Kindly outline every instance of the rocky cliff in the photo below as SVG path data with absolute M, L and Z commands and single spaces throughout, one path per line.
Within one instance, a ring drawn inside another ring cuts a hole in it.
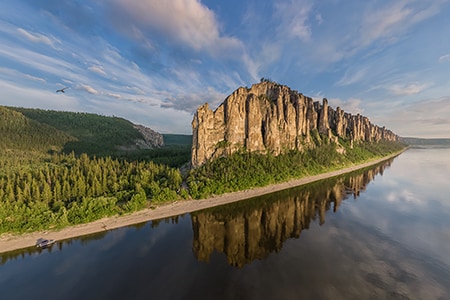
M 391 131 L 371 123 L 368 118 L 361 115 L 353 115 L 345 112 L 338 107 L 335 111 L 329 106 L 327 99 L 323 99 L 322 104 L 296 91 L 292 90 L 288 87 L 274 82 L 265 81 L 248 88 L 241 87 L 235 91 L 213 112 L 207 103 L 197 109 L 192 122 L 193 135 L 192 156 L 192 166 L 197 167 L 209 160 L 231 154 L 236 151 L 243 148 L 249 151 L 267 152 L 277 155 L 286 150 L 301 150 L 307 147 L 315 147 L 311 135 L 316 137 L 325 136 L 337 143 L 339 137 L 352 141 L 378 141 L 382 140 L 397 141 L 399 137 Z
M 139 139 L 135 141 L 139 149 L 146 149 L 163 147 L 164 145 L 164 140 L 162 134 L 159 133 L 155 131 L 150 128 L 140 125 L 134 125 L 133 127 L 139 131 L 142 135 L 144 139 Z

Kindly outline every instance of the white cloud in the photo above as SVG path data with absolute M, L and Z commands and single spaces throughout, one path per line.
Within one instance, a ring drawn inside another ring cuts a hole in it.
M 335 109 L 339 107 L 346 112 L 350 113 L 354 115 L 359 114 L 364 115 L 364 110 L 361 106 L 362 102 L 361 99 L 355 98 L 350 98 L 346 100 L 344 100 L 337 98 L 329 98 L 328 97 L 329 105 Z
M 367 72 L 367 69 L 361 69 L 355 72 L 350 72 L 347 70 L 344 75 L 336 84 L 338 86 L 344 86 L 353 84 L 358 82 L 362 79 L 363 79 Z
M 321 71 L 329 68 L 331 64 L 350 59 L 355 59 L 362 53 L 365 58 L 378 56 L 389 46 L 393 45 L 400 41 L 408 38 L 415 33 L 416 26 L 425 20 L 429 19 L 443 10 L 442 6 L 446 1 L 437 0 L 433 1 L 399 0 L 397 1 L 366 1 L 353 4 L 357 13 L 342 12 L 339 7 L 335 7 L 336 12 L 331 14 L 324 14 L 327 18 L 327 22 L 314 28 L 317 32 L 311 33 L 310 46 L 313 50 L 303 53 L 301 47 L 298 51 L 304 55 L 298 58 L 303 61 L 302 65 L 312 64 Z
M 108 96 L 118 99 L 120 99 L 123 97 L 119 94 L 113 93 L 107 93 L 107 97 Z
M 433 99 L 428 99 L 424 98 L 419 101 L 409 104 L 404 104 L 400 106 L 390 109 L 388 113 L 383 113 L 380 117 L 380 122 L 381 122 L 401 136 L 408 136 L 434 138 L 450 138 L 450 134 L 449 130 L 450 126 L 450 96 Z
M 360 41 L 363 45 L 367 45 L 380 38 L 393 35 L 394 32 L 405 26 L 406 21 L 411 15 L 413 13 L 411 9 L 405 7 L 406 3 L 400 1 L 398 2 L 394 2 L 390 5 L 376 11 L 372 11 L 368 12 L 363 20 L 361 31 Z
M 446 1 L 435 1 L 432 3 L 426 2 L 399 0 L 401 1 L 388 2 L 389 4 L 377 10 L 369 9 L 367 11 L 363 17 L 361 26 L 359 40 L 356 42 L 361 46 L 366 46 L 374 42 L 381 40 L 387 41 L 388 43 L 396 40 L 397 36 L 408 30 L 415 25 L 424 20 L 427 19 L 440 12 L 440 6 Z M 423 6 L 425 2 L 425 7 Z
M 25 74 L 25 77 L 35 81 L 39 81 L 44 83 L 47 81 L 44 79 L 39 77 L 33 76 L 29 74 Z
M 106 76 L 106 72 L 104 71 L 103 67 L 95 65 L 94 66 L 88 67 L 88 71 L 89 70 L 100 75 L 105 76 Z
M 12 44 L 3 44 L 0 48 L 0 55 L 14 62 L 21 67 L 25 66 L 41 73 L 43 72 L 54 75 L 60 78 L 69 78 L 77 76 L 82 73 L 78 67 L 58 57 L 52 57 L 48 55 L 44 55 Z
M 95 95 L 99 95 L 100 93 L 99 91 L 88 85 L 82 84 L 80 84 L 79 87 L 79 89 L 84 90 L 91 94 Z
M 33 33 L 26 30 L 22 28 L 18 28 L 17 30 L 19 33 L 30 41 L 36 43 L 41 43 L 46 44 L 52 47 L 53 48 L 55 48 L 55 42 L 60 43 L 59 41 L 54 38 L 49 38 L 48 36 L 38 33 Z
M 17 80 L 17 78 L 24 78 L 39 82 L 46 83 L 46 80 L 43 78 L 24 73 L 21 72 L 13 69 L 0 67 L 0 73 L 6 78 L 7 78 L 12 81 Z M 3 76 L 0 76 L 0 80 L 1 78 Z
M 317 13 L 315 17 L 317 24 L 320 25 L 323 23 L 323 18 L 321 14 L 319 13 Z
M 446 55 L 441 56 L 438 61 L 441 63 L 448 62 L 450 62 L 450 54 L 446 54 Z
M 205 51 L 214 55 L 225 54 L 230 50 L 240 50 L 242 46 L 241 42 L 235 38 L 221 35 L 219 23 L 216 19 L 214 12 L 197 0 L 179 0 L 171 1 L 149 0 L 116 0 L 117 9 L 124 13 L 128 13 L 128 19 L 122 15 L 122 20 L 116 20 L 127 33 L 133 37 L 137 37 L 141 40 L 146 31 L 155 32 L 175 42 L 180 43 L 198 51 Z
M 401 96 L 404 95 L 412 95 L 417 94 L 421 92 L 429 86 L 428 84 L 408 83 L 410 84 L 402 84 L 404 85 L 396 84 L 392 85 L 388 87 L 388 90 L 395 95 Z
M 295 0 L 287 2 L 278 2 L 274 3 L 275 13 L 274 15 L 279 23 L 278 33 L 283 35 L 287 34 L 293 37 L 299 38 L 300 40 L 307 41 L 311 38 L 311 28 L 308 22 L 309 16 L 312 9 L 312 3 L 308 0 Z

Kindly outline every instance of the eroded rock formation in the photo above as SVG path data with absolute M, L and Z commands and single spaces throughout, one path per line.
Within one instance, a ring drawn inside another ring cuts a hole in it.
M 311 140 L 311 135 L 316 131 L 321 135 L 329 138 L 337 143 L 339 137 L 348 139 L 352 142 L 357 141 L 374 141 L 385 140 L 394 141 L 398 140 L 398 136 L 389 130 L 372 124 L 367 117 L 359 115 L 352 115 L 343 111 L 339 107 L 335 110 L 328 106 L 328 99 L 323 99 L 322 104 L 304 95 L 285 86 L 269 81 L 265 81 L 248 88 L 241 87 L 234 92 L 213 112 L 207 103 L 197 109 L 192 122 L 193 135 L 192 156 L 192 166 L 197 167 L 209 160 L 231 154 L 236 151 L 243 148 L 249 151 L 267 152 L 277 155 L 286 150 L 296 149 L 301 150 L 307 147 L 315 147 Z
M 134 125 L 135 128 L 142 134 L 143 138 L 144 139 L 139 139 L 135 141 L 138 148 L 139 149 L 145 149 L 158 148 L 164 146 L 164 142 L 162 134 L 159 133 L 155 131 L 150 128 L 140 125 Z

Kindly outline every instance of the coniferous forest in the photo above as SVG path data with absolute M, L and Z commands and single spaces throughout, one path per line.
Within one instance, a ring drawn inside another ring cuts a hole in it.
M 133 124 L 121 118 L 82 113 L 61 112 L 5 107 L 0 106 L 0 225 L 0 233 L 19 233 L 58 228 L 93 221 L 104 217 L 129 213 L 163 203 L 188 198 L 203 198 L 215 194 L 219 194 L 271 184 L 333 170 L 399 151 L 406 146 L 398 143 L 367 143 L 350 146 L 346 141 L 339 141 L 345 148 L 345 154 L 338 154 L 336 145 L 324 139 L 315 141 L 321 146 L 303 152 L 293 151 L 277 156 L 250 153 L 243 151 L 226 158 L 217 159 L 189 172 L 181 171 L 189 168 L 191 143 L 191 137 L 180 135 L 164 135 L 165 147 L 150 149 L 141 149 L 123 152 L 116 146 L 132 144 L 141 134 L 133 128 Z

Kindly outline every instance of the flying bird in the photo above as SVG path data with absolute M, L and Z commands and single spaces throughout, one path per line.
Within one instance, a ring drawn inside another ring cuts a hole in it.
M 56 90 L 56 93 L 61 92 L 61 93 L 65 93 L 65 91 L 63 91 L 69 87 L 64 87 L 64 88 Z

